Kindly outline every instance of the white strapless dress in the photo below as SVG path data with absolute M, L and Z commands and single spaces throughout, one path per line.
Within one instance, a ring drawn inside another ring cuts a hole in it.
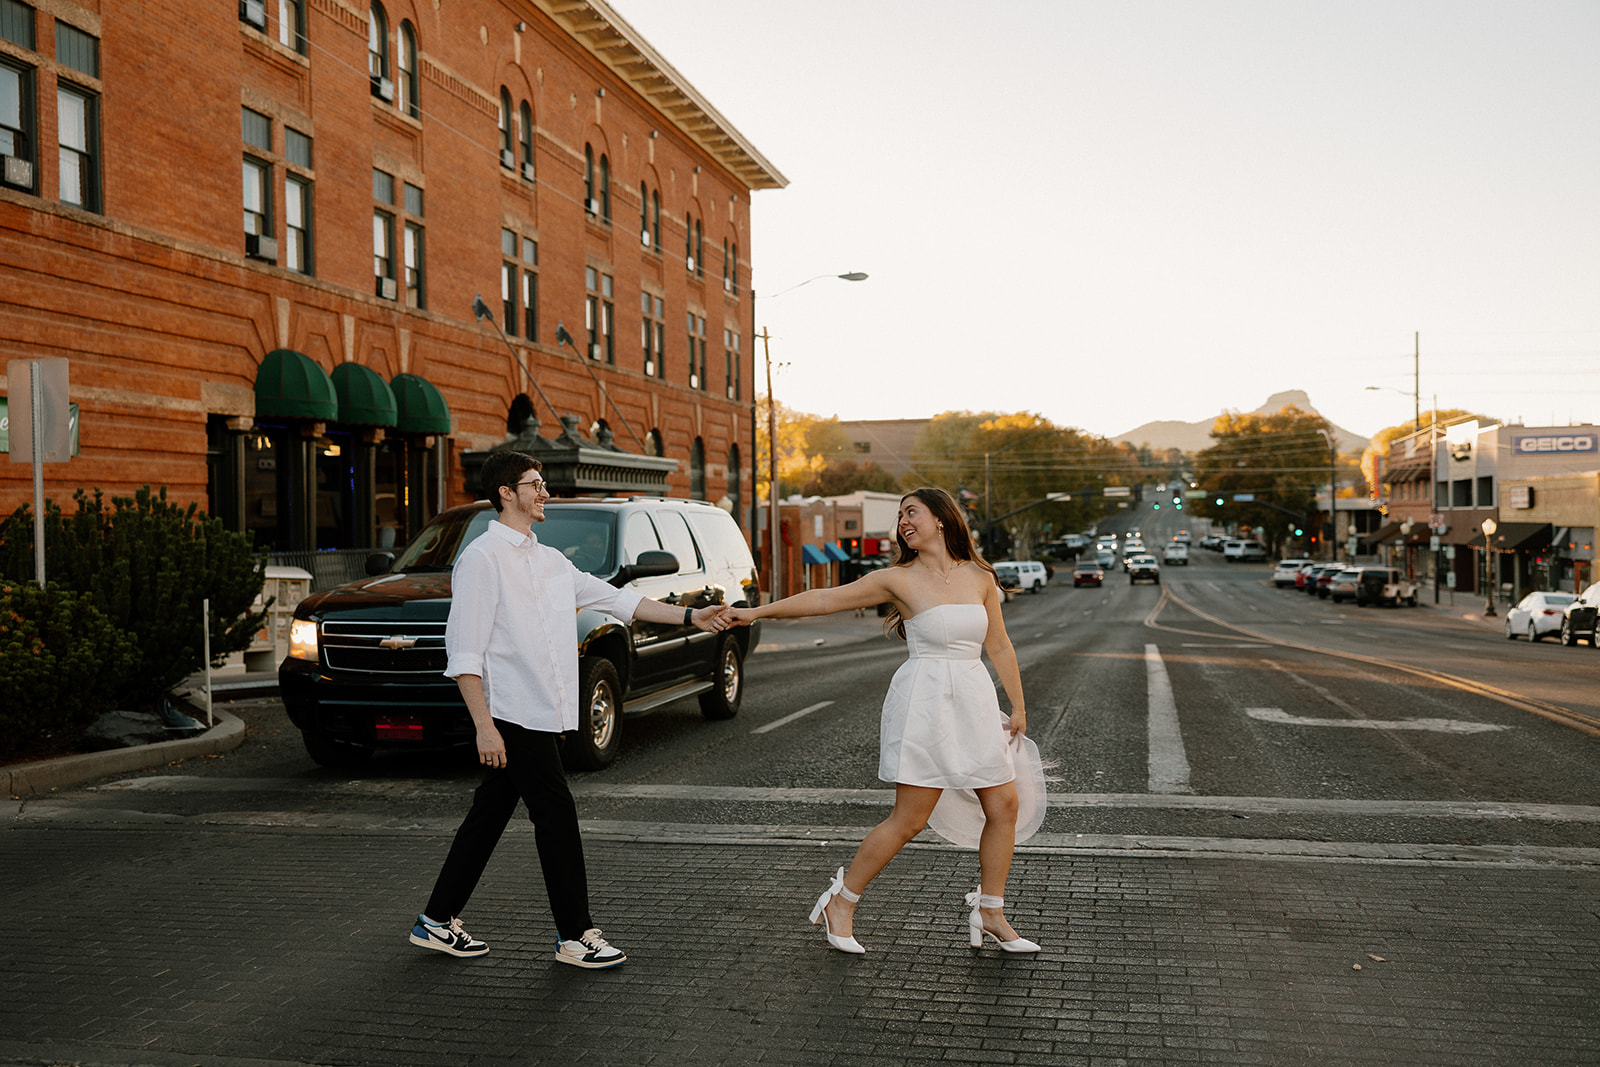
M 880 729 L 880 780 L 945 789 L 929 821 L 930 828 L 955 844 L 975 848 L 985 820 L 974 790 L 1016 781 L 1020 798 L 1016 840 L 1021 843 L 1041 826 L 1045 809 L 1045 778 L 1038 750 L 1025 736 L 1010 737 L 1008 717 L 1001 712 L 993 682 L 981 659 L 989 620 L 983 605 L 949 604 L 926 609 L 905 622 L 909 658 L 895 673 L 884 701 Z

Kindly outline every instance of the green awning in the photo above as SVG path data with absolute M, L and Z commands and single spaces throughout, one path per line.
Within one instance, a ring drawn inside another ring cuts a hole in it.
M 373 370 L 360 364 L 345 362 L 336 366 L 332 374 L 332 380 L 338 399 L 338 421 L 345 424 L 393 427 L 397 424 L 397 402 L 389 385 Z
M 437 388 L 422 377 L 410 374 L 401 374 L 394 377 L 390 383 L 397 407 L 396 429 L 402 432 L 448 434 L 451 430 L 451 420 L 447 404 Z
M 339 415 L 339 399 L 332 381 L 318 364 L 303 354 L 291 350 L 277 349 L 267 353 L 259 367 L 254 387 L 256 417 L 280 417 L 335 421 Z

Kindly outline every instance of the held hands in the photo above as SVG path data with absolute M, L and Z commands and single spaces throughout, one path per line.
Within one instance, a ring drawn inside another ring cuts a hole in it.
M 695 610 L 691 616 L 692 624 L 702 631 L 716 633 L 727 629 L 732 625 L 727 619 L 732 610 L 725 605 L 709 605 Z
M 746 626 L 757 618 L 754 608 L 728 608 L 725 617 L 728 626 Z

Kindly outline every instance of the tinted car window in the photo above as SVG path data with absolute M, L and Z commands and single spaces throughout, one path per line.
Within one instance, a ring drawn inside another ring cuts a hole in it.
M 682 515 L 675 511 L 662 511 L 655 516 L 657 527 L 666 550 L 677 558 L 679 565 L 679 574 L 695 573 L 704 569 L 693 539 Z
M 701 509 L 697 509 L 687 515 L 690 527 L 711 568 L 716 569 L 725 568 L 740 571 L 753 568 L 754 564 L 748 547 L 736 523 L 722 520 L 716 513 Z
M 640 553 L 647 551 L 660 551 L 662 546 L 655 528 L 648 515 L 641 512 L 628 515 L 625 519 L 622 540 L 622 549 L 623 561 L 627 564 L 637 563 Z
M 613 529 L 613 512 L 558 506 L 546 508 L 546 517 L 543 522 L 535 524 L 534 531 L 540 543 L 558 549 L 579 569 L 597 575 L 608 575 L 615 572 Z
M 497 514 L 490 508 L 472 511 L 447 512 L 428 525 L 397 559 L 392 569 L 395 573 L 416 572 L 448 572 L 461 550 L 485 531 Z

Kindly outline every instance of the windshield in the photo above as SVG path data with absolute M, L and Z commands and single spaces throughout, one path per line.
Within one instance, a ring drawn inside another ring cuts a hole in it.
M 601 510 L 547 506 L 545 521 L 535 525 L 534 531 L 539 541 L 560 551 L 578 568 L 601 577 L 615 572 L 611 513 Z M 430 523 L 397 559 L 392 569 L 395 573 L 448 572 L 465 547 L 483 533 L 497 514 L 490 508 L 447 512 Z

